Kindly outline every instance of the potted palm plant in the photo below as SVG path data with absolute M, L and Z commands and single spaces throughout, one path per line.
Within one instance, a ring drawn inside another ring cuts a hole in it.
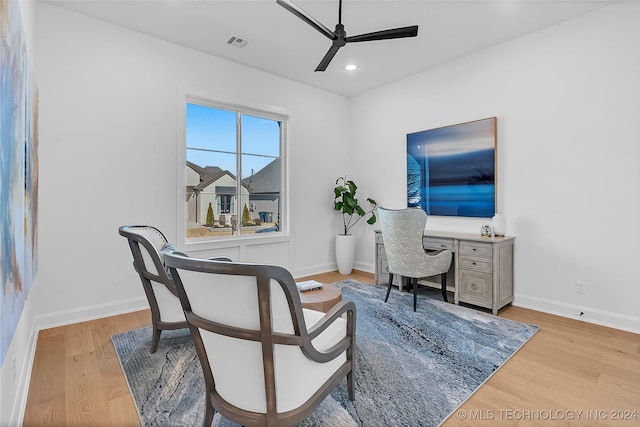
M 337 179 L 335 184 L 334 193 L 334 210 L 339 211 L 342 216 L 343 228 L 341 233 L 336 236 L 336 260 L 340 274 L 350 274 L 353 267 L 355 248 L 355 242 L 354 237 L 350 232 L 352 228 L 360 222 L 360 220 L 368 216 L 367 223 L 371 225 L 375 223 L 377 219 L 374 212 L 378 202 L 371 198 L 366 199 L 369 205 L 368 211 L 361 205 L 356 197 L 357 185 L 351 180 L 347 180 L 345 176 Z

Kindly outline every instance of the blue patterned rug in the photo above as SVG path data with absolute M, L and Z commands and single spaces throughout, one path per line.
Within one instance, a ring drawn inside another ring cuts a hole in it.
M 354 403 L 347 398 L 346 381 L 342 382 L 311 416 L 298 426 L 438 426 L 476 391 L 484 382 L 537 332 L 538 327 L 513 321 L 475 310 L 443 302 L 419 295 L 417 312 L 413 312 L 412 295 L 393 290 L 388 303 L 382 302 L 386 288 L 347 280 L 336 284 L 342 288 L 343 299 L 354 301 L 357 307 L 356 398 Z M 163 332 L 158 351 L 150 355 L 151 326 L 112 336 L 113 342 L 139 413 L 143 426 L 188 426 L 201 425 L 204 412 L 204 383 L 199 362 L 187 330 Z M 218 427 L 238 426 L 216 414 L 212 425 Z

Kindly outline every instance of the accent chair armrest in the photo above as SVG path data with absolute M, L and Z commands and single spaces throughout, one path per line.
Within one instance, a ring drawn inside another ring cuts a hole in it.
M 354 303 L 350 301 L 341 301 L 333 307 L 317 322 L 308 328 L 308 341 L 303 345 L 302 350 L 305 355 L 312 360 L 322 363 L 327 362 L 334 359 L 350 348 L 352 349 L 355 342 L 356 318 L 356 307 Z M 336 322 L 345 321 L 342 314 L 347 314 L 346 319 L 346 333 L 344 337 L 325 351 L 319 351 L 314 345 L 312 341 Z

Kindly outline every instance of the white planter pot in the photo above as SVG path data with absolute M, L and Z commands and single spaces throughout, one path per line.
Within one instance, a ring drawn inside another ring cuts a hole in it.
M 335 252 L 336 250 L 336 260 L 339 273 L 345 275 L 351 274 L 353 267 L 355 252 L 355 239 L 353 235 L 336 235 Z

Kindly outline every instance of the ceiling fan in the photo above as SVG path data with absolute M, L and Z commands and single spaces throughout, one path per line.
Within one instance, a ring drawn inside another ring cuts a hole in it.
M 325 71 L 331 61 L 339 49 L 347 43 L 379 40 L 400 38 L 415 37 L 418 33 L 418 27 L 417 25 L 378 31 L 347 37 L 344 27 L 341 21 L 342 15 L 342 0 L 339 0 L 338 21 L 336 25 L 335 31 L 332 31 L 289 0 L 276 0 L 277 3 L 301 19 L 332 40 L 332 45 L 319 64 L 314 71 Z

